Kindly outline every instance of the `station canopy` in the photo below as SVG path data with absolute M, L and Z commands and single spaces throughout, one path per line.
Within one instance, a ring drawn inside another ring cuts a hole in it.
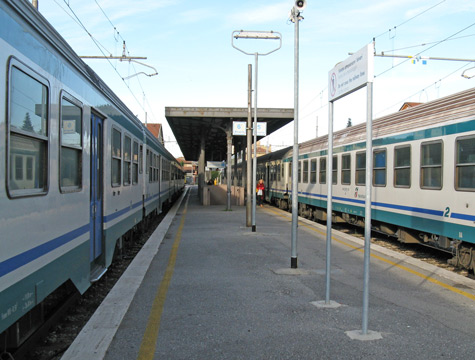
M 225 130 L 232 126 L 233 121 L 242 121 L 247 122 L 248 114 L 248 108 L 180 107 L 165 107 L 165 115 L 180 148 L 186 160 L 191 161 L 198 161 L 201 147 L 201 138 L 204 137 L 205 145 L 205 161 L 221 161 L 226 159 L 227 149 L 227 143 Z M 269 135 L 292 121 L 294 117 L 294 109 L 263 108 L 259 108 L 257 112 L 257 122 L 267 122 L 267 135 Z M 240 143 L 244 148 L 246 145 L 246 136 L 233 136 L 233 145 Z M 252 112 L 252 120 L 254 123 L 254 109 Z M 257 136 L 258 140 L 263 137 Z

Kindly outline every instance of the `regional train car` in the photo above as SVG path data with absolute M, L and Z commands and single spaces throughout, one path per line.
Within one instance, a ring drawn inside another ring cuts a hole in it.
M 372 219 L 373 230 L 395 237 L 404 243 L 420 243 L 454 253 L 453 263 L 473 271 L 475 267 L 475 88 L 373 120 Z M 364 227 L 366 152 L 366 124 L 359 124 L 334 133 L 334 144 L 332 164 L 333 207 L 332 222 L 344 222 Z M 298 183 L 299 215 L 314 220 L 326 221 L 327 189 L 328 136 L 323 136 L 299 145 Z M 258 176 L 266 180 L 266 199 L 284 209 L 291 209 L 291 181 L 292 147 L 258 158 Z
M 150 216 L 158 213 L 180 193 L 184 186 L 184 177 L 180 166 L 174 158 L 105 84 L 77 55 L 36 9 L 27 0 L 0 0 L 0 7 L 0 83 L 0 169 L 0 253 L 0 351 L 19 345 L 35 327 L 43 315 L 44 298 L 66 287 L 82 294 L 107 270 L 122 239 L 138 229 Z

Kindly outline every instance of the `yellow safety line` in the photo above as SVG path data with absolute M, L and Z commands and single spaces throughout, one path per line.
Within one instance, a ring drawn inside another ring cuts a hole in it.
M 475 300 L 475 295 L 469 293 L 435 279 L 428 275 L 426 275 L 402 265 L 399 264 L 375 254 L 369 254 L 374 258 L 387 263 L 402 270 L 404 270 L 410 273 L 442 287 L 446 289 L 464 296 L 472 300 Z M 346 242 L 336 238 L 332 236 L 332 240 L 342 244 L 359 251 L 364 253 L 364 248 L 352 245 Z M 326 235 L 326 232 L 323 232 L 318 229 L 301 222 L 299 222 L 299 225 L 302 225 L 307 228 L 322 235 Z M 279 216 L 287 218 L 287 216 L 283 215 L 276 211 L 271 208 L 265 208 L 268 210 Z
M 167 293 L 174 270 L 179 245 L 187 211 L 189 197 L 188 195 L 181 221 L 173 243 L 168 263 L 162 281 L 154 299 L 146 329 L 141 343 L 137 359 L 140 360 L 149 360 L 153 359 L 156 347 L 160 325 L 161 317 L 163 311 Z

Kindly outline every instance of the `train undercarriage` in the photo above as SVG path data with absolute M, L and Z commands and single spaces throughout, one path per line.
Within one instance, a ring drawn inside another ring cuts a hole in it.
M 475 247 L 459 240 L 433 234 L 386 223 L 372 220 L 372 231 L 397 239 L 399 242 L 407 244 L 418 244 L 430 247 L 453 255 L 453 258 L 449 259 L 448 264 L 465 269 L 473 274 L 475 269 Z M 327 222 L 327 210 L 306 204 L 299 203 L 298 211 L 300 216 L 307 219 L 318 222 Z M 364 217 L 333 211 L 332 214 L 332 224 L 349 224 L 364 229 L 365 221 Z M 271 203 L 281 209 L 291 212 L 291 199 L 286 193 L 282 198 L 272 198 Z

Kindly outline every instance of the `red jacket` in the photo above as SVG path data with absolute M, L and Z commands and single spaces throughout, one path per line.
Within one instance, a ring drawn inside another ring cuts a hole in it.
M 264 193 L 265 187 L 264 183 L 258 183 L 256 189 L 257 190 L 262 190 L 262 193 Z

